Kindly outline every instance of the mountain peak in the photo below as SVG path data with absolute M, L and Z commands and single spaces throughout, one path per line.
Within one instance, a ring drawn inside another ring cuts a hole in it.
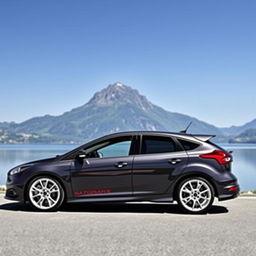
M 111 84 L 110 84 L 105 88 L 101 91 L 101 92 L 105 90 L 109 93 L 111 93 L 115 91 L 126 91 L 133 90 L 132 88 L 120 82 L 116 82 Z
M 92 105 L 101 106 L 121 105 L 126 104 L 131 104 L 136 105 L 145 111 L 152 108 L 152 103 L 148 101 L 146 97 L 142 95 L 140 95 L 138 91 L 120 82 L 116 82 L 114 83 L 107 86 L 107 87 L 96 93 L 94 95 L 88 104 Z
M 115 87 L 120 87 L 118 88 L 122 87 L 121 88 L 126 86 L 120 82 L 116 82 L 116 83 L 109 85 Z

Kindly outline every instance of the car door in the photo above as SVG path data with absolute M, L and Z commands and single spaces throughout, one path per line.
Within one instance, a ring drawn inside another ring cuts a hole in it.
M 171 180 L 173 175 L 180 173 L 186 165 L 187 161 L 187 156 L 186 152 L 182 150 L 178 144 L 169 136 L 159 136 L 143 135 L 141 141 L 141 147 L 140 154 L 135 156 L 134 160 L 133 169 L 133 183 L 134 195 L 145 194 L 163 194 L 167 192 L 171 184 Z
M 79 155 L 84 154 L 85 159 L 79 159 L 79 157 L 74 160 L 72 167 L 71 175 L 73 192 L 74 197 L 84 198 L 93 197 L 123 196 L 132 196 L 132 168 L 134 155 L 131 155 L 131 150 L 133 142 L 133 136 L 126 136 L 124 137 L 120 137 L 99 142 L 97 144 L 84 149 L 83 152 L 78 152 Z

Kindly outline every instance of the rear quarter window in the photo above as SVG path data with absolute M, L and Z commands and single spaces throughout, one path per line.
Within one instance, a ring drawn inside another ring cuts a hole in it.
M 186 151 L 193 150 L 200 146 L 200 144 L 198 143 L 192 142 L 187 140 L 179 139 L 178 140 Z

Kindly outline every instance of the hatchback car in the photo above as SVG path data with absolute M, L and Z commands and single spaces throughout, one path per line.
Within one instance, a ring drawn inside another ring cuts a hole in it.
M 53 158 L 30 162 L 11 169 L 8 173 L 7 182 L 6 199 L 29 202 L 32 207 L 42 211 L 55 211 L 65 202 L 85 202 L 89 203 L 106 202 L 148 201 L 157 202 L 170 202 L 177 201 L 179 206 L 185 211 L 192 213 L 201 213 L 209 211 L 215 196 L 220 200 L 232 199 L 238 195 L 239 189 L 236 177 L 231 172 L 231 166 L 232 158 L 231 154 L 209 141 L 214 136 L 208 135 L 196 135 L 180 133 L 158 132 L 124 132 L 110 135 L 94 140 L 67 153 Z

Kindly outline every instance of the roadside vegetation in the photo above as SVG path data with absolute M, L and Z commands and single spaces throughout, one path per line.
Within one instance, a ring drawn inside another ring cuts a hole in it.
M 251 190 L 247 191 L 242 191 L 241 190 L 240 195 L 256 195 L 256 190 Z
M 6 189 L 7 188 L 3 185 L 1 186 L 0 187 L 0 193 L 5 191 Z

